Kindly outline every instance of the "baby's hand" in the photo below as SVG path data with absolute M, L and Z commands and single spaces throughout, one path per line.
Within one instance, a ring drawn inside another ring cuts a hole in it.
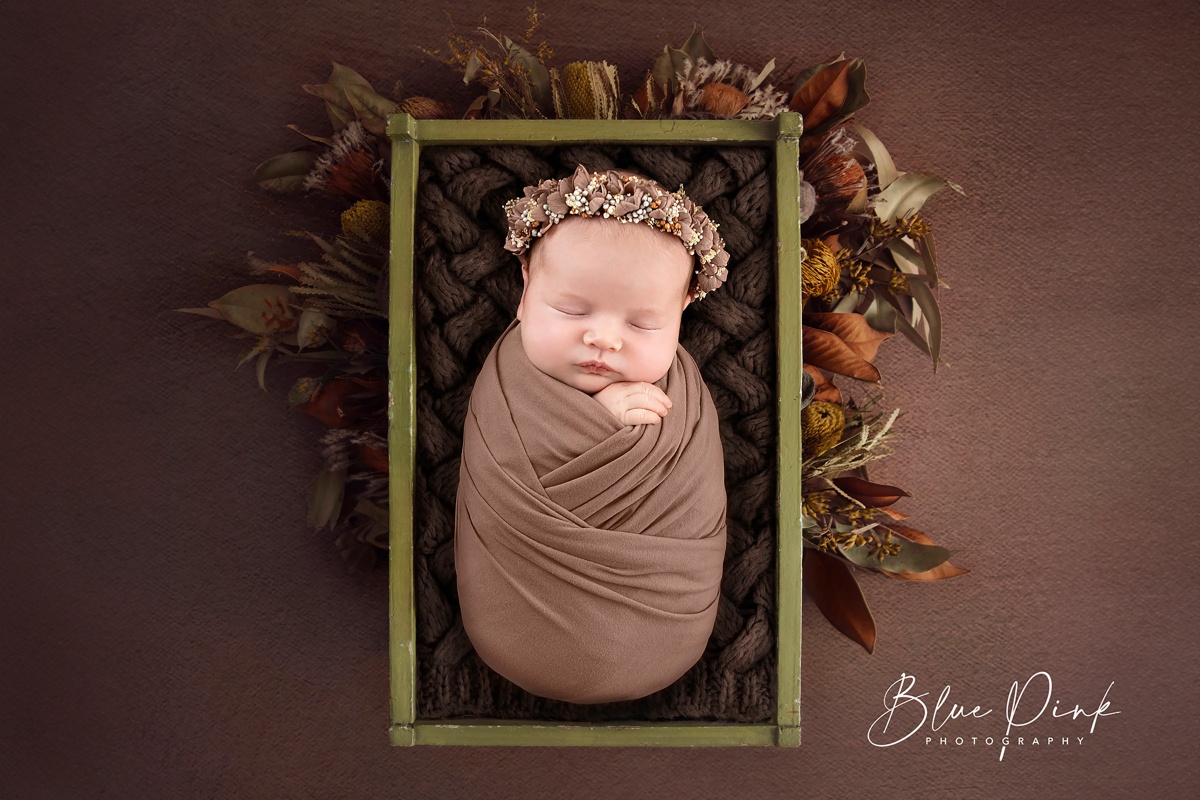
M 666 394 L 656 386 L 647 382 L 614 382 L 592 396 L 608 409 L 622 425 L 661 424 L 661 418 L 667 414 L 672 402 Z

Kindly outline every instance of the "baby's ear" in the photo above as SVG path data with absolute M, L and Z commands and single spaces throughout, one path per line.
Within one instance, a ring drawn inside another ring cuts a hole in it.
M 524 298 L 529 285 L 529 263 L 527 254 L 523 253 L 518 255 L 521 266 L 523 285 L 521 296 L 516 313 L 516 319 L 521 322 L 522 319 Z

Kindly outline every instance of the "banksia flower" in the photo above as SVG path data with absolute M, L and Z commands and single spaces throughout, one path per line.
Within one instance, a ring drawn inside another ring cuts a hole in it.
M 340 218 L 343 234 L 367 242 L 386 247 L 389 241 L 389 207 L 387 203 L 373 200 L 361 200 L 342 213 Z
M 453 108 L 445 103 L 428 97 L 414 96 L 401 101 L 398 105 L 400 112 L 409 114 L 417 119 L 453 119 L 457 116 Z
M 844 431 L 845 423 L 844 412 L 840 404 L 824 401 L 815 401 L 802 410 L 802 447 L 806 456 L 810 458 L 818 456 L 835 446 L 840 440 Z
M 801 270 L 802 294 L 820 298 L 828 295 L 836 289 L 841 275 L 841 268 L 837 257 L 832 249 L 819 239 L 805 239 L 803 243 L 807 256 L 802 265 Z
M 574 119 L 615 119 L 618 115 L 620 94 L 616 68 L 604 62 L 586 61 L 567 64 L 563 69 L 562 78 L 567 116 Z
M 726 83 L 715 82 L 704 86 L 700 98 L 700 105 L 707 111 L 718 117 L 731 118 L 740 112 L 746 105 L 749 99 L 748 95 L 733 86 Z

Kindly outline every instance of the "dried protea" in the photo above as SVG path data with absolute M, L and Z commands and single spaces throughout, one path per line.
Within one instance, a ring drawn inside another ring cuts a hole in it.
M 700 105 L 715 116 L 725 118 L 732 118 L 746 106 L 749 98 L 744 92 L 726 83 L 716 82 L 705 86 L 701 92 Z
M 389 204 L 380 201 L 370 200 L 360 200 L 342 213 L 340 219 L 343 233 L 363 241 L 385 247 L 389 241 Z
M 585 61 L 571 63 L 565 66 L 562 73 L 562 80 L 567 116 L 574 119 L 614 119 L 618 117 L 620 93 L 616 68 L 604 62 Z
M 815 401 L 802 410 L 802 449 L 808 458 L 819 456 L 839 443 L 845 428 L 845 415 L 841 405 L 824 401 Z
M 319 158 L 305 177 L 302 185 L 305 190 L 319 190 L 334 196 L 357 200 L 361 199 L 382 200 L 388 196 L 384 179 L 386 168 L 379 140 L 355 120 L 336 134 L 329 149 Z
M 841 269 L 837 256 L 834 251 L 819 239 L 805 239 L 802 244 L 807 254 L 801 269 L 802 293 L 807 296 L 822 298 L 828 296 L 837 288 L 841 273 Z
M 399 110 L 419 119 L 453 119 L 457 116 L 453 108 L 447 104 L 432 98 L 417 96 L 406 98 L 399 103 Z
M 850 223 L 863 224 L 869 219 L 866 214 L 867 180 L 863 168 L 850 153 L 855 144 L 843 126 L 838 126 L 819 139 L 807 156 L 803 156 L 800 165 L 804 180 L 811 184 L 816 194 L 816 208 L 806 228 L 819 236 L 845 229 Z
M 775 89 L 773 85 L 762 85 L 763 80 L 774 68 L 774 60 L 757 72 L 743 65 L 724 60 L 710 61 L 704 58 L 686 59 L 684 69 L 677 74 L 679 89 L 675 97 L 672 113 L 678 115 L 697 112 L 740 119 L 760 119 L 772 118 L 787 109 L 788 95 Z M 723 89 L 708 90 L 713 85 L 725 85 L 747 98 L 732 114 L 723 114 L 707 106 L 706 99 L 722 111 L 731 107 L 736 96 Z M 721 96 L 721 102 L 717 102 L 717 96 Z

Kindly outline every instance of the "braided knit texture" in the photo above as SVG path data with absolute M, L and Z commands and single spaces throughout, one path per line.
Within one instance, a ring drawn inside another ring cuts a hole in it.
M 415 482 L 415 575 L 419 719 L 466 717 L 591 721 L 624 719 L 767 722 L 774 718 L 776 490 L 775 297 L 775 243 L 770 151 L 758 148 L 626 146 L 428 148 L 422 152 L 416 225 L 417 443 Z M 720 416 L 728 502 L 728 542 L 718 618 L 703 659 L 675 684 L 638 701 L 595 705 L 573 705 L 532 696 L 491 671 L 475 654 L 461 624 L 453 556 L 454 518 L 463 422 L 474 381 L 493 343 L 515 315 L 522 288 L 520 265 L 504 248 L 506 227 L 503 203 L 544 178 L 569 175 L 579 163 L 593 170 L 622 167 L 645 175 L 672 189 L 684 184 L 690 196 L 717 220 L 731 257 L 728 280 L 721 289 L 687 308 L 679 340 L 698 362 Z

